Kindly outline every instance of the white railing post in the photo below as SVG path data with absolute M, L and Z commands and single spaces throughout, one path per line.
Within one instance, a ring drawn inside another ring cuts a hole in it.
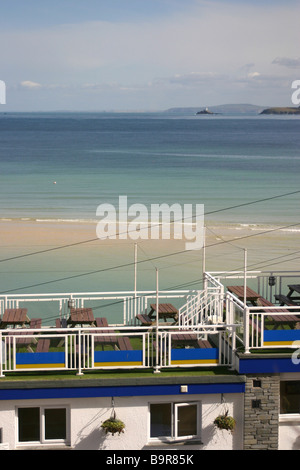
M 155 325 L 156 332 L 155 337 L 156 335 L 156 364 L 155 368 L 154 373 L 160 373 L 159 366 L 158 354 L 159 340 L 159 277 L 158 270 L 156 267 L 156 327 Z
M 81 330 L 79 330 L 78 333 L 78 371 L 76 375 L 83 375 L 82 368 L 82 353 L 81 349 L 82 341 L 81 334 Z M 74 354 L 76 355 L 76 350 L 75 348 Z
M 5 357 L 5 353 L 3 354 L 5 346 L 5 343 L 3 342 L 2 333 L 0 330 L 0 377 L 4 377 L 3 370 L 3 364 Z
M 247 354 L 250 352 L 249 347 L 249 308 L 245 306 L 243 314 L 244 330 L 244 339 L 245 353 Z
M 220 292 L 219 307 L 218 318 L 218 322 L 223 322 L 223 318 L 224 300 L 224 287 L 223 284 L 221 288 L 220 286 Z

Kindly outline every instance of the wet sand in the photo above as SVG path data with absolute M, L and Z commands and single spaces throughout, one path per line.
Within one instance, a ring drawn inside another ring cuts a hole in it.
M 73 278 L 74 287 L 82 287 L 80 290 L 91 290 L 97 286 L 97 290 L 102 290 L 98 282 L 104 283 L 109 290 L 133 288 L 134 247 L 137 243 L 138 271 L 140 274 L 140 288 L 145 289 L 147 282 L 155 278 L 155 268 L 159 268 L 162 286 L 170 287 L 202 278 L 203 249 L 185 251 L 185 240 L 133 240 L 130 238 L 98 240 L 95 223 L 13 221 L 0 223 L 1 247 L 0 246 L 2 286 L 14 287 L 97 271 L 95 283 L 92 273 L 88 279 Z M 226 271 L 244 269 L 244 250 L 246 249 L 248 270 L 279 271 L 298 270 L 300 256 L 300 232 L 296 226 L 283 229 L 273 226 L 241 226 L 238 225 L 225 226 L 226 225 L 206 224 L 205 251 L 205 267 L 207 271 Z M 67 282 L 68 288 L 72 286 L 72 279 L 63 282 L 44 284 L 46 288 L 56 284 L 56 289 L 64 289 L 63 283 Z M 14 278 L 19 280 L 13 286 L 8 286 L 4 275 L 9 273 L 10 280 L 15 272 Z
M 202 289 L 203 249 L 186 251 L 184 240 L 118 240 L 98 240 L 96 233 L 96 224 L 15 221 L 7 222 L 1 221 L 0 226 L 1 239 L 0 254 L 0 294 L 20 295 L 46 293 L 66 293 L 69 297 L 70 293 L 134 291 L 135 279 L 135 243 L 137 243 L 137 273 L 136 282 L 138 291 L 152 291 L 155 297 L 156 285 L 156 267 L 159 271 L 159 291 Z M 300 247 L 299 232 L 294 231 L 274 230 L 275 227 L 207 225 L 206 231 L 205 267 L 208 272 L 214 271 L 223 272 L 231 270 L 244 270 L 244 250 L 247 249 L 247 270 L 264 271 L 296 271 L 299 265 Z M 111 322 L 121 322 L 123 315 L 123 308 L 121 303 L 111 300 L 93 305 L 98 316 L 108 316 Z M 31 316 L 43 318 L 44 323 L 51 324 L 58 315 L 52 304 L 37 302 L 29 305 Z M 174 303 L 179 306 L 179 298 Z

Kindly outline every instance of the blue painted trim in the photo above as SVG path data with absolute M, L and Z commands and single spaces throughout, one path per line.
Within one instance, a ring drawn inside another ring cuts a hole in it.
M 171 349 L 171 360 L 195 360 L 200 359 L 198 360 L 205 359 L 218 359 L 219 355 L 219 350 L 216 348 L 199 349 L 201 348 L 197 349 Z
M 34 353 L 30 353 L 16 353 L 16 364 L 19 365 L 43 364 L 65 364 L 65 352 L 48 352 Z
M 148 396 L 182 395 L 180 389 L 181 385 L 175 385 L 132 386 L 92 387 L 49 388 L 33 389 L 0 389 L 0 400 L 16 400 L 33 399 L 72 398 L 112 397 L 119 397 Z M 188 392 L 184 395 L 205 394 L 236 393 L 245 393 L 245 383 L 215 383 L 213 384 L 188 384 Z
M 295 364 L 292 362 L 292 358 L 277 358 L 273 359 L 240 359 L 239 364 L 239 374 L 256 373 L 271 373 L 294 372 L 300 372 L 300 364 Z
M 143 358 L 143 351 L 141 350 L 133 350 L 125 351 L 121 350 L 119 351 L 95 351 L 94 354 L 94 361 L 97 362 L 142 362 Z
M 293 341 L 300 340 L 300 330 L 264 330 L 264 342 L 287 341 Z

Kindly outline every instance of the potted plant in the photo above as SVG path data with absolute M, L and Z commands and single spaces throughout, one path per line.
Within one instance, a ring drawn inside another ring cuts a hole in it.
M 236 422 L 234 418 L 232 416 L 228 415 L 228 411 L 227 409 L 224 413 L 224 414 L 218 416 L 214 421 L 214 425 L 218 428 L 223 430 L 227 430 L 231 432 L 233 432 L 235 428 L 236 424 Z
M 101 428 L 104 429 L 105 433 L 111 433 L 113 436 L 116 432 L 117 433 L 119 434 L 124 433 L 125 425 L 122 421 L 116 418 L 116 416 L 115 411 L 114 411 L 111 417 L 103 422 L 101 425 Z

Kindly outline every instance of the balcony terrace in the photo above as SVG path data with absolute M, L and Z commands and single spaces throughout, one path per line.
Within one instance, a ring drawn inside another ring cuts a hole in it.
M 7 295 L 0 298 L 1 327 L 0 332 L 0 376 L 31 372 L 58 371 L 62 374 L 71 371 L 79 375 L 93 371 L 121 369 L 151 369 L 155 372 L 177 368 L 207 368 L 224 367 L 233 372 L 244 372 L 243 366 L 249 358 L 258 359 L 273 357 L 288 358 L 289 362 L 298 352 L 300 341 L 300 294 L 296 292 L 300 282 L 300 273 L 290 272 L 267 273 L 263 272 L 230 272 L 226 273 L 205 273 L 202 289 L 190 291 L 124 292 L 92 293 Z

